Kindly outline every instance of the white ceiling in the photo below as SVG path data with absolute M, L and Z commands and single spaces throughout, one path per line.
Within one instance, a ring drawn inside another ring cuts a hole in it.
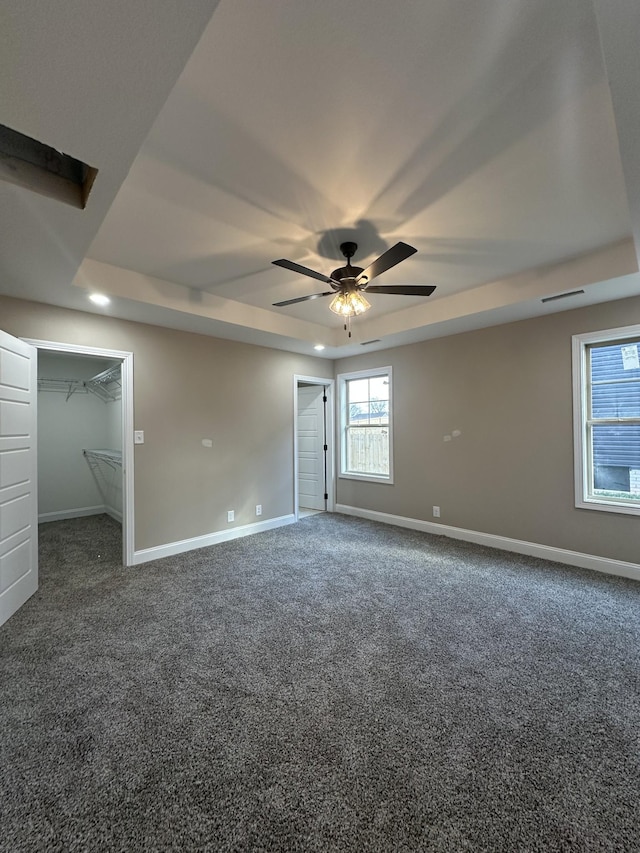
M 108 314 L 303 352 L 322 341 L 328 358 L 360 351 L 360 342 L 380 338 L 374 349 L 640 293 L 635 226 L 640 195 L 633 159 L 640 142 L 633 94 L 640 86 L 640 70 L 633 41 L 619 34 L 639 31 L 637 5 L 623 0 L 614 11 L 602 0 L 414 0 L 372 5 L 364 0 L 268 0 L 191 0 L 188 17 L 173 0 L 146 2 L 67 0 L 61 4 L 8 0 L 2 39 L 3 112 L 1 121 L 100 169 L 85 212 L 0 183 L 0 292 L 91 311 L 86 296 L 94 289 L 112 296 Z M 354 322 L 350 341 L 324 298 L 278 309 L 271 303 L 326 290 L 322 284 L 271 265 L 273 259 L 285 257 L 326 274 L 343 263 L 338 246 L 346 238 L 360 245 L 354 262 L 364 267 L 399 239 L 414 245 L 419 253 L 378 278 L 379 284 L 437 284 L 432 298 L 371 295 L 372 310 Z M 582 288 L 585 295 L 543 305 L 540 297 Z

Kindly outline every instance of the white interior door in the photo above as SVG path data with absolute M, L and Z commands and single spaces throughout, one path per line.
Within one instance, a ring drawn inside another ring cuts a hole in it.
M 322 386 L 300 386 L 298 390 L 298 407 L 297 424 L 298 446 L 298 504 L 301 508 L 325 510 L 324 429 L 324 390 Z
M 37 354 L 35 348 L 0 331 L 0 624 L 4 623 L 38 588 L 37 523 L 37 442 L 36 438 L 37 376 Z

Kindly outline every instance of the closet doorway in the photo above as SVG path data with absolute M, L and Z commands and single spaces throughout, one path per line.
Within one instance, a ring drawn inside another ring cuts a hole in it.
M 122 540 L 122 565 L 133 565 L 133 515 L 132 440 L 133 434 L 132 353 L 28 340 L 38 350 L 38 523 L 79 518 L 92 515 L 107 515 L 112 520 L 104 519 Z
M 294 422 L 295 426 L 294 443 L 294 504 L 296 519 L 318 512 L 334 510 L 333 463 L 333 380 L 302 376 L 295 376 L 294 381 Z

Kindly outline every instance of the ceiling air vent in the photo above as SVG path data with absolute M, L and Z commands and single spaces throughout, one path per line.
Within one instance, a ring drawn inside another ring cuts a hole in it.
M 584 294 L 584 290 L 580 289 L 581 290 L 577 290 L 543 298 L 541 300 L 542 303 L 546 303 L 563 299 L 577 296 L 581 294 Z
M 20 186 L 78 208 L 84 209 L 98 170 L 55 149 L 3 125 L 0 125 L 0 180 Z

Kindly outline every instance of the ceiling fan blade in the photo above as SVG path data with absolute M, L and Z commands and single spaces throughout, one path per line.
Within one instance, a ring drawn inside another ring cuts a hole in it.
M 325 283 L 332 283 L 331 278 L 294 262 L 284 259 L 280 259 L 271 262 L 274 264 L 294 272 L 316 279 Z M 339 282 L 332 282 L 338 285 Z
M 277 303 L 273 303 L 273 307 L 281 307 L 290 305 L 319 298 L 330 295 L 335 295 L 335 291 L 330 291 L 321 293 L 304 296 L 283 301 Z
M 378 293 L 398 295 L 429 296 L 434 292 L 437 286 L 415 285 L 386 285 L 378 286 L 374 285 L 366 288 L 363 293 Z
M 385 252 L 357 277 L 357 282 L 362 282 L 365 278 L 369 281 L 417 252 L 417 249 L 403 242 L 399 242 Z

